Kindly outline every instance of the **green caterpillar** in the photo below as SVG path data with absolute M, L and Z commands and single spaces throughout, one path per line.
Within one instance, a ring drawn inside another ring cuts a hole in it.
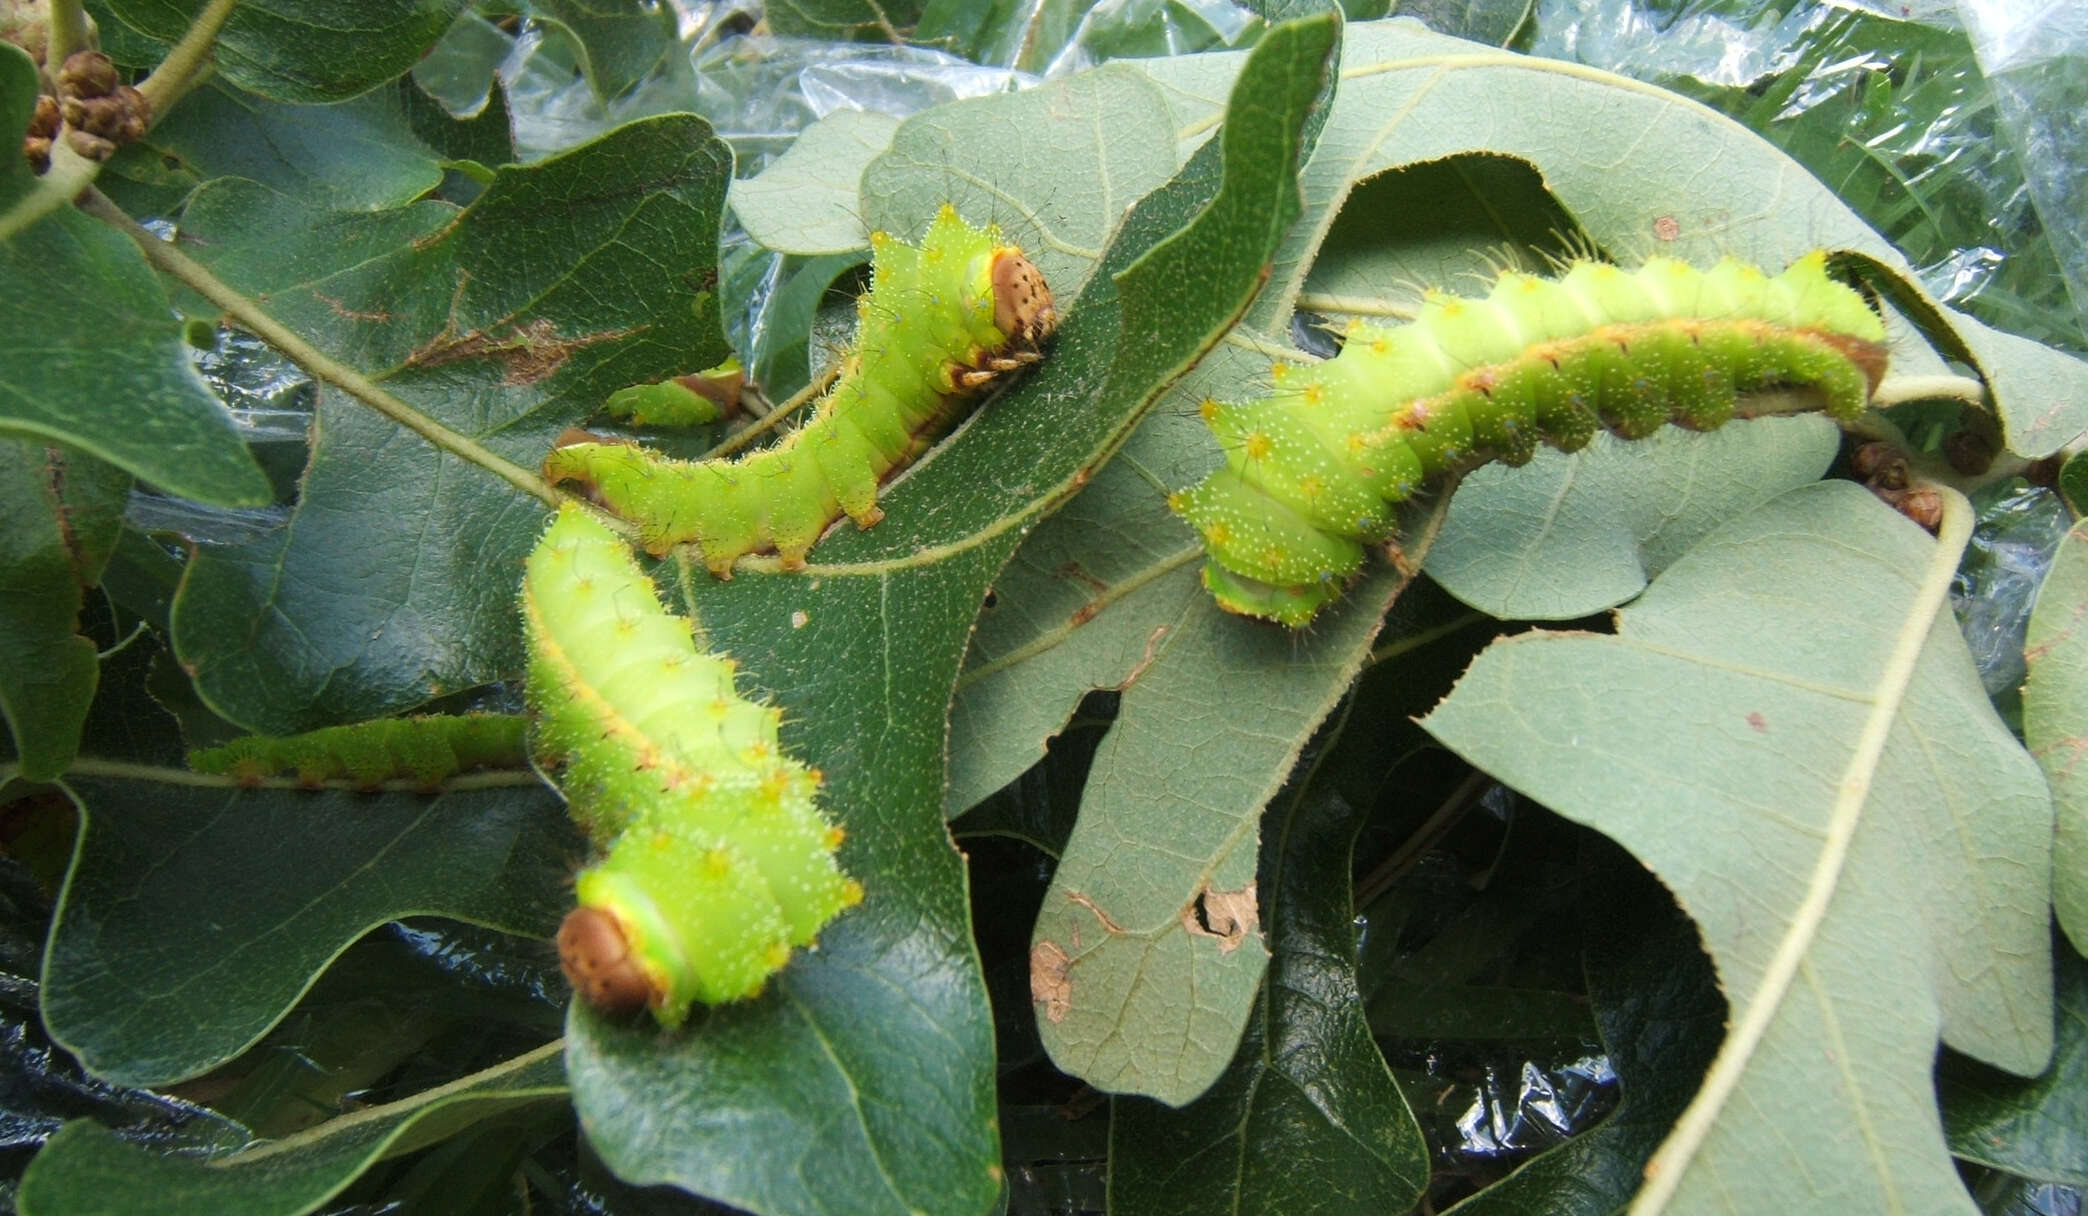
M 715 367 L 658 382 L 633 385 L 608 396 L 601 411 L 613 420 L 639 426 L 686 428 L 710 424 L 737 410 L 745 372 L 737 357 L 729 357 Z
M 249 787 L 279 773 L 294 772 L 302 785 L 317 789 L 329 780 L 347 779 L 361 790 L 375 790 L 389 780 L 411 779 L 424 791 L 438 790 L 446 779 L 462 771 L 481 768 L 522 768 L 527 762 L 524 747 L 525 719 L 518 715 L 472 714 L 457 716 L 434 715 L 388 719 L 326 728 L 287 737 L 246 736 L 217 747 L 190 751 L 187 762 L 195 772 L 232 776 Z
M 882 518 L 876 495 L 882 483 L 916 459 L 968 413 L 980 390 L 998 376 L 1040 359 L 1038 347 L 1058 323 L 1052 296 L 1036 268 L 992 226 L 975 230 L 945 205 L 916 250 L 881 232 L 872 235 L 873 289 L 859 301 L 858 353 L 845 360 L 843 374 L 821 401 L 812 420 L 768 448 L 733 459 L 677 461 L 629 444 L 578 443 L 554 449 L 543 466 L 548 480 L 586 485 L 597 503 L 637 525 L 644 548 L 657 556 L 676 544 L 695 542 L 712 574 L 727 579 L 741 555 L 774 549 L 787 569 L 801 568 L 814 541 L 844 514 L 866 529 Z
M 832 918 L 862 900 L 862 886 L 842 873 L 834 857 L 843 832 L 824 818 L 814 801 L 821 775 L 784 754 L 779 743 L 780 710 L 737 695 L 732 661 L 697 649 L 690 620 L 667 612 L 627 546 L 585 508 L 567 504 L 528 559 L 520 601 L 529 652 L 528 696 L 535 718 L 530 744 L 541 768 L 555 772 L 575 818 L 601 855 L 576 878 L 578 903 L 559 931 L 561 962 L 577 993 L 596 1007 L 617 1012 L 649 1006 L 663 1027 L 679 1026 L 693 1002 L 717 1003 L 751 996 Z
M 1730 258 L 1707 271 L 1661 257 L 1632 272 L 1601 262 L 1578 262 L 1556 280 L 1517 272 L 1504 274 L 1484 300 L 1430 292 L 1415 321 L 1392 329 L 1353 324 L 1337 357 L 1308 367 L 1276 367 L 1272 395 L 1244 403 L 1205 402 L 1200 413 L 1227 453 L 1224 466 L 1200 484 L 1170 496 L 1170 506 L 1201 533 L 1207 550 L 1204 583 L 1227 611 L 1301 627 L 1339 594 L 1361 566 L 1364 544 L 1389 539 L 1396 526 L 1391 507 L 1437 478 L 1494 459 L 1521 465 L 1543 441 L 1568 452 L 1584 446 L 1602 426 L 1625 438 L 1645 437 L 1669 422 L 1702 431 L 1731 419 L 1739 392 L 1779 385 L 1814 387 L 1838 422 L 1860 417 L 1885 370 L 1882 321 L 1857 291 L 1828 277 L 1824 253 L 1814 252 L 1775 276 Z

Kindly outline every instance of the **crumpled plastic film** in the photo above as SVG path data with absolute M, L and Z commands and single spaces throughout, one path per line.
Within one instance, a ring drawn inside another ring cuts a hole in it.
M 1994 91 L 2002 125 L 2023 167 L 2026 183 L 2067 281 L 2078 318 L 2088 324 L 2088 7 L 2075 0 L 1959 0 L 1958 8 L 1969 31 L 1977 58 Z
M 737 175 L 749 176 L 787 148 L 804 127 L 834 111 L 850 108 L 900 117 L 954 100 L 1009 91 L 1035 83 L 1035 77 L 1003 68 L 983 67 L 934 49 L 743 35 L 690 43 L 688 57 L 670 58 L 668 65 L 619 98 L 601 99 L 577 72 L 565 38 L 531 25 L 518 36 L 498 71 L 509 92 L 516 149 L 525 161 L 540 159 L 646 115 L 680 111 L 699 113 L 735 148 Z
M 2024 643 L 2029 616 L 2054 555 L 2071 524 L 2071 517 L 2057 492 L 2015 480 L 1985 488 L 1973 498 L 1977 514 L 1974 532 L 1951 589 L 1954 610 L 1989 697 L 2005 696 L 2019 687 L 2025 676 Z
M 899 117 L 954 100 L 1011 91 L 1035 83 L 1036 77 L 1004 68 L 980 66 L 931 48 L 870 44 L 839 44 L 822 41 L 749 36 L 730 39 L 699 51 L 693 62 L 697 86 L 689 107 L 709 120 L 739 155 L 738 174 L 746 176 L 767 159 L 784 151 L 802 128 L 839 109 L 853 109 Z
M 2074 191 L 2068 223 L 2085 222 L 2079 183 L 2088 161 L 2088 142 L 2078 138 L 2088 89 L 2077 54 L 2037 78 L 2043 99 L 2030 103 L 2043 126 L 2034 153 L 2010 135 L 1999 86 L 1980 70 L 1985 56 L 1946 0 L 1933 0 L 1882 9 L 1820 4 L 1775 5 L 1759 0 L 1672 3 L 1659 0 L 1540 0 L 1529 50 L 1661 84 L 1716 108 L 1755 130 L 1804 165 L 1906 252 L 1934 294 L 2003 328 L 2058 346 L 2088 350 L 2088 321 L 2077 311 L 2059 267 L 2065 243 L 2047 236 L 2054 217 L 2028 184 L 2032 175 L 2050 178 Z M 2075 90 L 2069 106 L 2060 95 L 2067 80 Z M 2081 8 L 2074 0 L 2049 0 L 2055 6 Z

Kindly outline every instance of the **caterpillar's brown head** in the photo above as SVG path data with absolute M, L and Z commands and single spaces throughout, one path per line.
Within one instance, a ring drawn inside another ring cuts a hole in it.
M 562 970 L 576 993 L 591 1006 L 608 1014 L 629 1013 L 647 1005 L 654 997 L 654 985 L 631 948 L 622 926 L 610 913 L 598 908 L 581 906 L 569 913 L 561 925 L 557 939 Z
M 1050 335 L 1059 321 L 1053 298 L 1040 270 L 1014 247 L 1004 247 L 995 251 L 992 267 L 992 285 L 995 307 L 994 325 L 1012 342 L 1034 348 Z

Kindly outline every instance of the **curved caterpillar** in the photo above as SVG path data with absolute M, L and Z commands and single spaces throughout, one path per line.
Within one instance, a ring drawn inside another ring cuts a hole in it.
M 1041 359 L 1038 346 L 1058 324 L 1052 297 L 1041 275 L 1016 246 L 1002 244 L 998 228 L 974 229 L 945 205 L 917 250 L 881 232 L 873 234 L 873 289 L 859 300 L 858 348 L 808 424 L 787 434 L 774 446 L 732 459 L 676 461 L 631 445 L 582 443 L 556 448 L 544 461 L 548 480 L 586 484 L 597 502 L 638 526 L 641 542 L 656 556 L 676 544 L 695 542 L 712 574 L 726 579 L 739 556 L 774 549 L 787 569 L 801 568 L 814 541 L 844 514 L 866 529 L 882 518 L 876 494 L 885 479 L 910 464 L 968 413 L 980 390 L 997 376 Z
M 535 716 L 530 748 L 545 771 L 556 771 L 574 817 L 602 854 L 575 881 L 579 904 L 558 932 L 561 962 L 577 993 L 596 1007 L 619 1013 L 647 1004 L 663 1027 L 678 1027 L 693 1002 L 717 1003 L 751 996 L 832 918 L 862 900 L 862 886 L 842 873 L 834 856 L 844 834 L 824 818 L 814 800 L 821 775 L 786 755 L 779 745 L 780 709 L 748 701 L 734 690 L 734 662 L 697 649 L 690 620 L 667 612 L 623 541 L 583 508 L 568 503 L 528 558 L 520 601 L 529 652 L 528 697 Z
M 1578 262 L 1555 281 L 1520 272 L 1505 273 L 1484 300 L 1430 292 L 1414 322 L 1390 329 L 1353 324 L 1338 356 L 1310 367 L 1275 367 L 1273 395 L 1245 403 L 1204 402 L 1200 413 L 1226 451 L 1226 464 L 1200 484 L 1169 496 L 1170 507 L 1200 531 L 1207 549 L 1204 583 L 1227 611 L 1301 627 L 1337 596 L 1362 564 L 1363 544 L 1388 539 L 1396 527 L 1391 507 L 1437 477 L 1497 458 L 1515 466 L 1529 461 L 1540 441 L 1573 452 L 1604 426 L 1624 439 L 1645 437 L 1669 422 L 1696 430 L 1714 429 L 1733 417 L 1738 392 L 1778 385 L 1813 387 L 1837 422 L 1860 417 L 1885 370 L 1883 323 L 1857 291 L 1828 277 L 1824 252 L 1814 252 L 1775 276 L 1729 258 L 1707 272 L 1665 257 L 1628 272 L 1608 263 Z
M 230 775 L 249 787 L 280 773 L 293 772 L 304 786 L 317 789 L 327 780 L 348 779 L 360 790 L 375 790 L 388 780 L 411 779 L 424 791 L 436 791 L 449 776 L 476 768 L 521 768 L 528 764 L 524 748 L 525 719 L 519 715 L 471 714 L 458 716 L 436 715 L 387 719 L 321 729 L 292 736 L 245 736 L 218 747 L 190 751 L 187 758 L 191 769 L 205 774 Z
M 709 424 L 737 411 L 744 382 L 744 370 L 737 357 L 729 357 L 715 367 L 658 382 L 633 385 L 611 394 L 603 403 L 602 413 L 615 420 L 637 426 L 694 427 Z

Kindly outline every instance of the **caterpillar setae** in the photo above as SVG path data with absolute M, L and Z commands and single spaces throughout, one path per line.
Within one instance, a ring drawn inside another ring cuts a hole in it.
M 233 776 L 245 785 L 256 785 L 269 776 L 291 771 L 307 787 L 318 788 L 327 780 L 346 779 L 362 790 L 373 790 L 390 780 L 410 779 L 425 791 L 437 790 L 450 775 L 477 768 L 521 768 L 527 763 L 524 747 L 525 719 L 519 715 L 471 714 L 457 716 L 437 715 L 387 719 L 321 729 L 292 736 L 246 736 L 217 747 L 190 751 L 188 765 L 200 773 Z
M 529 653 L 528 697 L 534 716 L 530 747 L 544 771 L 556 773 L 573 814 L 601 854 L 575 880 L 578 904 L 559 930 L 561 962 L 577 993 L 597 1007 L 614 1013 L 649 1006 L 662 1026 L 678 1027 L 693 1002 L 715 1003 L 748 997 L 837 914 L 861 901 L 862 890 L 835 862 L 843 832 L 824 818 L 814 801 L 821 775 L 784 754 L 779 742 L 780 710 L 737 695 L 732 661 L 698 649 L 690 619 L 668 613 L 624 542 L 581 506 L 566 505 L 528 558 L 520 601 Z
M 1340 354 L 1314 366 L 1273 368 L 1274 393 L 1247 403 L 1204 402 L 1200 413 L 1225 450 L 1225 465 L 1198 485 L 1171 495 L 1169 505 L 1201 533 L 1207 552 L 1204 582 L 1224 609 L 1300 627 L 1333 600 L 1360 568 L 1364 544 L 1390 538 L 1396 525 L 1390 508 L 1436 478 L 1494 459 L 1524 464 L 1542 441 L 1570 452 L 1586 444 L 1601 426 L 1624 438 L 1645 437 L 1669 422 L 1696 430 L 1714 429 L 1733 417 L 1738 392 L 1778 385 L 1815 388 L 1832 418 L 1847 423 L 1862 414 L 1885 369 L 1882 321 L 1857 291 L 1828 277 L 1824 253 L 1815 251 L 1774 276 L 1730 258 L 1707 271 L 1659 257 L 1632 272 L 1592 260 L 1572 264 L 1558 280 L 1506 272 L 1484 300 L 1430 292 L 1414 321 L 1391 329 L 1352 324 Z
M 974 229 L 945 205 L 917 250 L 881 232 L 872 234 L 873 287 L 859 302 L 858 346 L 811 420 L 772 446 L 737 458 L 679 462 L 628 444 L 579 443 L 554 449 L 543 466 L 547 479 L 586 485 L 597 502 L 636 525 L 645 548 L 657 556 L 676 544 L 695 542 L 712 574 L 726 579 L 739 556 L 774 549 L 786 568 L 801 568 L 814 541 L 844 514 L 866 529 L 883 517 L 876 496 L 883 481 L 912 462 L 967 414 L 982 388 L 999 375 L 1040 359 L 1039 344 L 1056 328 L 1057 314 L 1042 276 L 1017 247 L 1002 243 L 997 227 Z

